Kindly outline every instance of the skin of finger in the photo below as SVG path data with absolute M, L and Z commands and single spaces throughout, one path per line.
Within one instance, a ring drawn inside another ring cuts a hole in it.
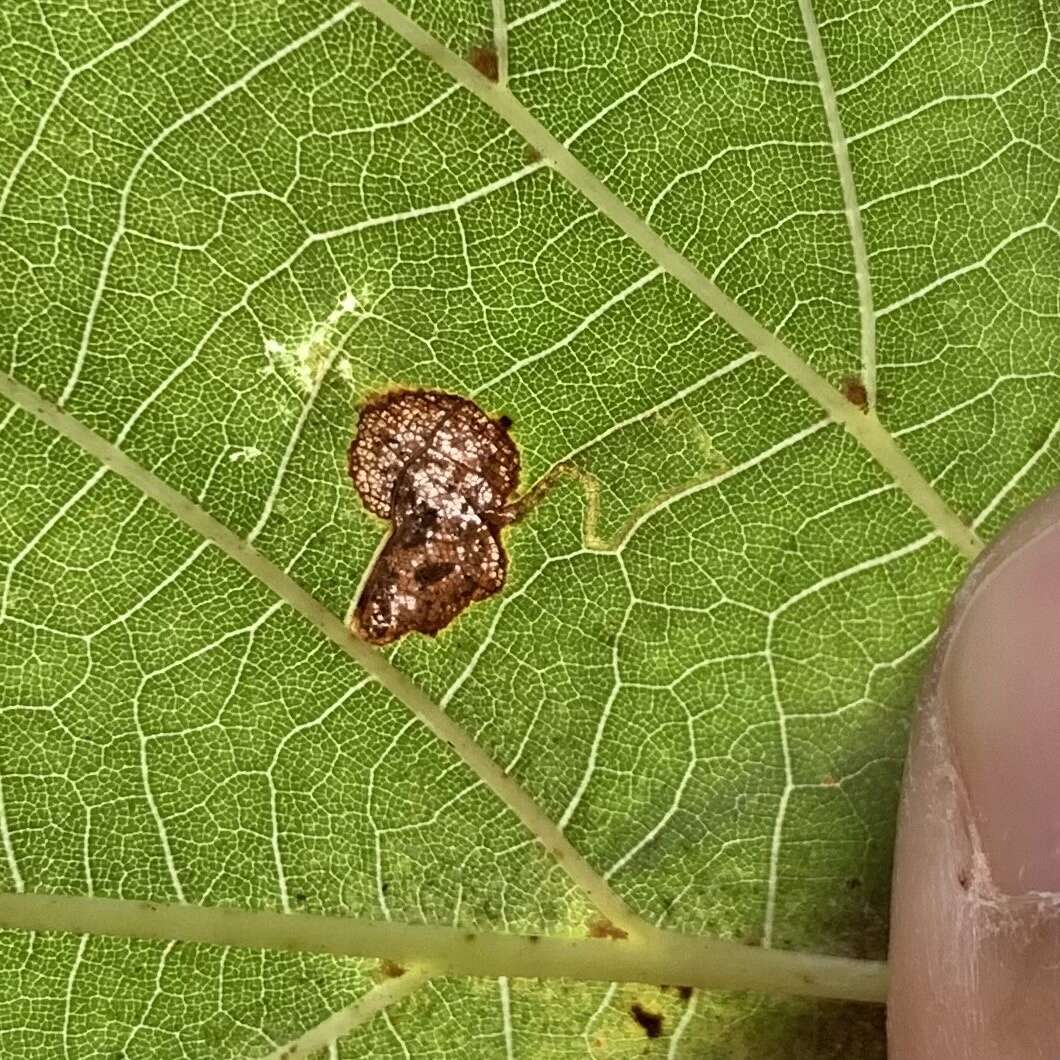
M 888 1047 L 892 1060 L 1055 1060 L 1060 1057 L 1060 897 L 1048 893 L 1012 897 L 997 890 L 983 856 L 952 740 L 953 716 L 945 700 L 942 676 L 962 618 L 975 603 L 978 590 L 1042 533 L 1055 532 L 1060 519 L 1059 491 L 1035 505 L 1002 534 L 981 559 L 955 599 L 924 686 L 913 729 L 902 792 L 892 889 Z M 1055 761 L 1060 770 L 1060 746 Z

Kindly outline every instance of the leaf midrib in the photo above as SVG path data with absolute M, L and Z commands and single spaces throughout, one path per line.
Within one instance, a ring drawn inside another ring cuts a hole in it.
M 649 939 L 601 939 L 470 931 L 465 928 L 221 906 L 206 906 L 55 894 L 0 894 L 0 929 L 55 931 L 163 941 L 177 940 L 211 945 L 365 957 L 383 957 L 402 964 L 415 964 L 434 974 L 483 977 L 566 978 L 588 982 L 676 983 L 707 989 L 745 990 L 872 1002 L 885 1000 L 888 970 L 883 962 L 766 949 L 725 940 L 660 930 Z

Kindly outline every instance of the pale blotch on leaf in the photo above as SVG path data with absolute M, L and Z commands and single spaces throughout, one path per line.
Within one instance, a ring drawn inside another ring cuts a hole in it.
M 295 343 L 286 343 L 273 338 L 266 339 L 264 346 L 271 365 L 293 379 L 306 394 L 314 394 L 339 352 L 334 340 L 337 329 L 344 317 L 361 314 L 363 301 L 347 289 L 324 319 L 313 326 L 306 337 Z
M 354 372 L 353 365 L 348 357 L 341 357 L 336 366 L 336 372 L 340 378 L 350 385 L 354 385 Z
M 230 462 L 251 461 L 256 459 L 264 455 L 263 451 L 255 446 L 246 446 L 235 449 L 227 455 Z
M 362 408 L 356 436 L 348 451 L 348 471 L 368 511 L 392 523 L 391 532 L 366 579 L 350 620 L 351 630 L 370 643 L 387 644 L 412 631 L 434 636 L 474 602 L 500 591 L 507 574 L 507 558 L 500 540 L 500 530 L 517 518 L 519 507 L 507 503 L 519 480 L 519 454 L 508 432 L 511 422 L 507 417 L 491 418 L 469 399 L 438 391 L 400 390 L 371 398 Z

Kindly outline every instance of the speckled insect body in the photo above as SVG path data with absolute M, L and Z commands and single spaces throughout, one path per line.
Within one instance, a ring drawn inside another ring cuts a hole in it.
M 348 453 L 349 473 L 367 509 L 392 522 L 392 530 L 361 590 L 351 624 L 355 633 L 374 644 L 389 644 L 412 630 L 434 636 L 472 603 L 496 593 L 504 584 L 508 562 L 498 532 L 515 517 L 507 502 L 518 483 L 519 454 L 508 432 L 508 418 L 491 419 L 471 400 L 436 391 L 404 389 L 371 399 L 362 410 L 357 432 Z

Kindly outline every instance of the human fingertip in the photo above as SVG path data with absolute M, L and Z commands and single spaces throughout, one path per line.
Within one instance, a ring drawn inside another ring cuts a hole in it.
M 888 1049 L 895 1060 L 1060 1058 L 1060 846 L 1060 490 L 1030 507 L 999 535 L 969 573 L 943 625 L 912 730 L 901 799 L 892 891 Z

